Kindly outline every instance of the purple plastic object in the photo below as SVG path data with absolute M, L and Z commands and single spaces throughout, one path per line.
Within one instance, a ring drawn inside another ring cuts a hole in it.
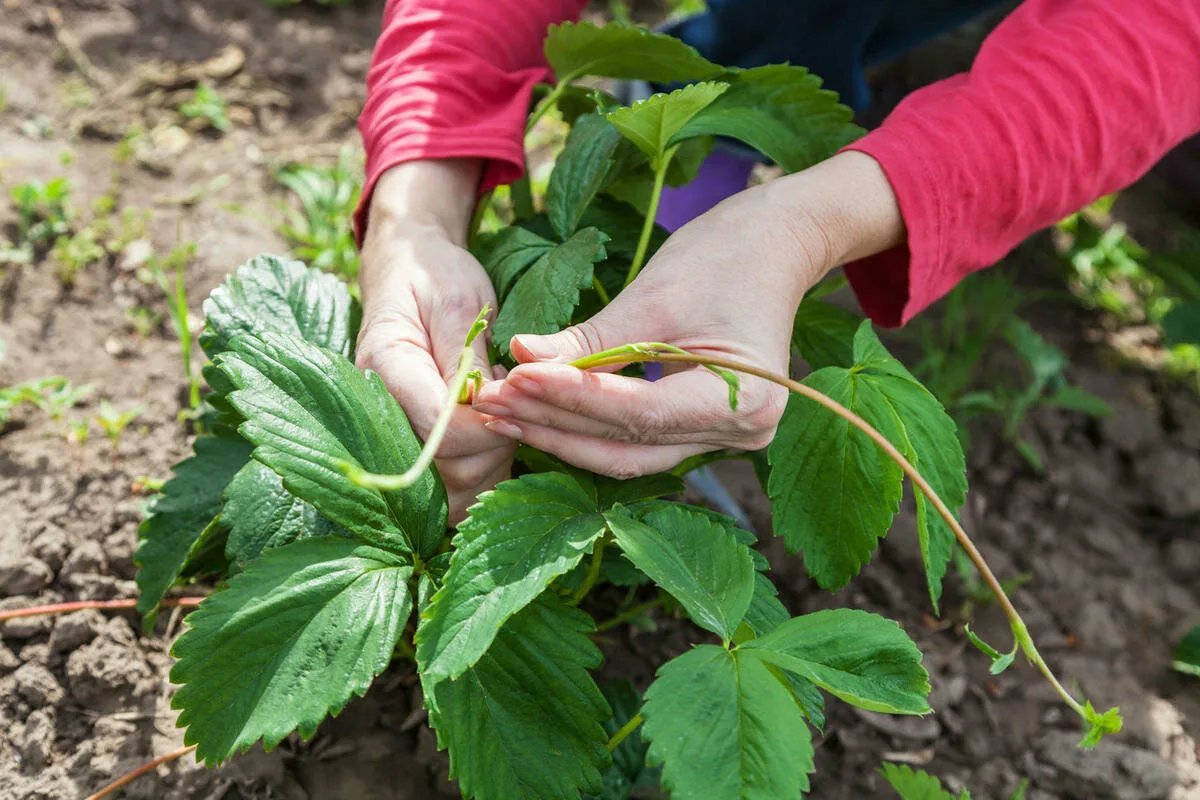
M 756 162 L 752 158 L 716 148 L 702 164 L 695 179 L 682 187 L 665 187 L 661 197 L 656 222 L 672 233 L 694 218 L 707 211 L 726 198 L 746 188 L 752 170 Z

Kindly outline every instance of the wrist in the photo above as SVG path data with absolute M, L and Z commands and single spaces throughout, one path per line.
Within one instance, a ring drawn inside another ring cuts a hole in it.
M 905 239 L 905 226 L 894 192 L 881 166 L 872 156 L 855 151 L 844 151 L 804 171 L 778 179 L 766 185 L 776 188 L 776 197 L 771 201 L 784 209 L 795 235 L 805 246 L 806 255 L 812 262 L 808 285 L 814 283 L 835 267 L 873 255 L 903 243 Z
M 482 166 L 481 159 L 453 159 L 421 160 L 401 163 L 386 170 L 377 181 L 370 202 L 369 223 L 364 250 L 376 238 L 394 242 L 396 238 L 429 235 L 440 236 L 459 246 L 464 246 L 476 203 L 476 191 Z

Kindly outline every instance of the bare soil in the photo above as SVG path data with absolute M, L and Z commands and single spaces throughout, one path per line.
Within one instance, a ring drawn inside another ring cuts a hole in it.
M 1171 644 L 1200 619 L 1200 402 L 1193 391 L 1117 360 L 1094 319 L 1058 300 L 1039 306 L 1034 325 L 1072 356 L 1071 378 L 1110 402 L 1116 413 L 1103 421 L 1040 409 L 1024 425 L 1049 467 L 1039 475 L 987 426 L 973 432 L 969 459 L 972 490 L 964 520 L 1001 577 L 1029 576 L 1014 594 L 1045 654 L 1070 684 L 1125 711 L 1126 731 L 1088 754 L 1075 748 L 1079 729 L 1031 668 L 1021 665 L 996 678 L 960 633 L 966 618 L 989 641 L 1007 642 L 1005 623 L 993 604 L 973 602 L 963 579 L 949 578 L 943 619 L 930 617 L 911 516 L 906 513 L 861 577 L 837 595 L 819 591 L 774 539 L 763 536 L 785 601 L 794 613 L 838 605 L 870 609 L 898 619 L 919 642 L 933 678 L 935 715 L 925 718 L 889 718 L 830 703 L 828 724 L 818 743 L 813 799 L 888 797 L 875 771 L 884 758 L 919 764 L 979 798 L 1004 798 L 1026 777 L 1033 800 L 1181 800 L 1200 797 L 1200 688 L 1169 668 Z M 53 7 L 30 0 L 0 0 L 0 189 L 34 178 L 69 176 L 78 208 L 111 191 L 122 207 L 149 210 L 148 245 L 161 254 L 183 240 L 199 244 L 187 278 L 193 308 L 230 269 L 255 254 L 284 249 L 273 227 L 280 199 L 269 169 L 288 160 L 327 161 L 349 141 L 381 7 L 375 3 L 335 10 L 297 8 L 278 12 L 252 0 L 76 0 Z M 63 289 L 49 260 L 8 271 L 0 281 L 0 386 L 55 374 L 97 390 L 72 416 L 94 415 L 99 398 L 143 410 L 114 453 L 98 432 L 82 446 L 66 441 L 64 424 L 25 408 L 0 435 L 0 609 L 66 600 L 132 597 L 141 476 L 163 477 L 188 450 L 187 428 L 176 419 L 185 391 L 177 343 L 167 325 L 139 336 L 125 316 L 137 304 L 163 309 L 159 290 L 137 279 L 138 259 L 131 255 L 83 272 L 73 288 Z M 143 636 L 133 614 L 91 612 L 10 622 L 0 629 L 0 798 L 78 798 L 183 742 L 169 706 L 168 648 L 182 615 L 164 613 L 153 636 Z M 133 798 L 457 798 L 423 717 L 412 669 L 399 663 L 309 742 L 290 740 L 268 755 L 256 749 L 220 769 L 204 769 L 187 757 L 133 783 L 118 796 Z M 684 622 L 662 618 L 654 631 L 630 630 L 607 638 L 605 671 L 647 685 L 655 667 L 698 635 Z M 231 101 L 234 129 L 222 137 L 166 127 L 179 121 L 170 111 L 201 77 Z M 769 509 L 750 471 L 731 465 L 720 470 L 763 534 L 769 531 Z M 149 148 L 122 162 L 118 140 L 133 127 L 159 131 Z M 0 225 L 10 233 L 16 216 L 4 202 Z

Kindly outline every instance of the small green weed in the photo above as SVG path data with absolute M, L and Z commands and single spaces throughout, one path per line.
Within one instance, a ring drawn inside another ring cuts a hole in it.
M 880 769 L 881 774 L 902 800 L 970 800 L 971 796 L 969 791 L 965 789 L 956 795 L 946 790 L 938 778 L 922 770 L 891 762 L 885 762 Z M 1013 793 L 1009 796 L 1009 800 L 1024 800 L 1028 787 L 1028 780 L 1023 779 Z
M 94 388 L 90 385 L 75 386 L 66 378 L 59 375 L 27 381 L 8 387 L 0 388 L 0 428 L 8 423 L 14 410 L 24 404 L 33 405 L 45 413 L 55 422 L 59 422 L 66 416 L 67 412 L 89 396 Z
M 228 104 L 210 84 L 202 83 L 196 87 L 193 98 L 179 106 L 179 112 L 188 121 L 194 123 L 201 129 L 210 128 L 222 133 L 226 132 L 231 128 L 232 124 L 228 116 Z
M 276 173 L 277 180 L 293 194 L 300 207 L 284 205 L 285 221 L 279 228 L 296 256 L 314 266 L 353 281 L 359 269 L 359 258 L 351 227 L 351 217 L 358 202 L 361 190 L 361 169 L 352 150 L 344 147 L 335 166 L 319 166 L 292 164 L 284 167 Z
M 194 366 L 192 357 L 193 339 L 188 316 L 188 301 L 184 274 L 185 268 L 195 257 L 196 243 L 188 243 L 173 250 L 164 258 L 151 257 L 149 267 L 155 280 L 167 299 L 167 310 L 180 343 L 184 374 L 189 387 L 189 407 L 194 411 L 200 406 L 201 398 L 200 377 Z
M 116 459 L 121 438 L 125 430 L 143 411 L 143 407 L 139 406 L 123 411 L 119 411 L 106 400 L 102 400 L 96 417 L 96 421 L 109 440 L 111 445 L 113 458 Z

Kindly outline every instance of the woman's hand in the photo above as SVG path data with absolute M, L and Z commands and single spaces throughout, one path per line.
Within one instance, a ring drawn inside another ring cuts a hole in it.
M 407 162 L 388 171 L 379 181 L 372 196 L 369 225 L 362 252 L 361 284 L 363 305 L 363 320 L 357 344 L 357 366 L 375 370 L 402 406 L 418 435 L 425 439 L 444 403 L 468 329 L 485 303 L 496 309 L 496 300 L 490 280 L 478 262 L 465 249 L 466 234 L 474 204 L 480 162 L 472 160 Z M 485 418 L 468 406 L 457 408 L 435 462 L 447 490 L 452 523 L 460 520 L 477 495 L 508 476 L 515 446 L 512 440 L 484 427 Z M 483 336 L 474 343 L 475 365 L 488 379 L 492 375 Z
M 633 342 L 660 341 L 705 354 L 750 362 L 786 375 L 793 318 L 802 295 L 835 265 L 877 252 L 902 242 L 903 226 L 893 193 L 876 161 L 863 154 L 848 151 L 810 169 L 737 194 L 675 232 L 626 291 L 592 319 L 552 336 L 514 336 L 511 349 L 521 363 L 503 380 L 486 385 L 475 397 L 474 410 L 492 416 L 486 428 L 556 455 L 580 467 L 622 478 L 666 470 L 693 454 L 726 447 L 757 450 L 770 442 L 786 402 L 786 390 L 763 380 L 742 375 L 738 411 L 730 410 L 725 382 L 700 366 L 680 369 L 655 382 L 600 372 L 582 372 L 567 363 L 584 355 Z

